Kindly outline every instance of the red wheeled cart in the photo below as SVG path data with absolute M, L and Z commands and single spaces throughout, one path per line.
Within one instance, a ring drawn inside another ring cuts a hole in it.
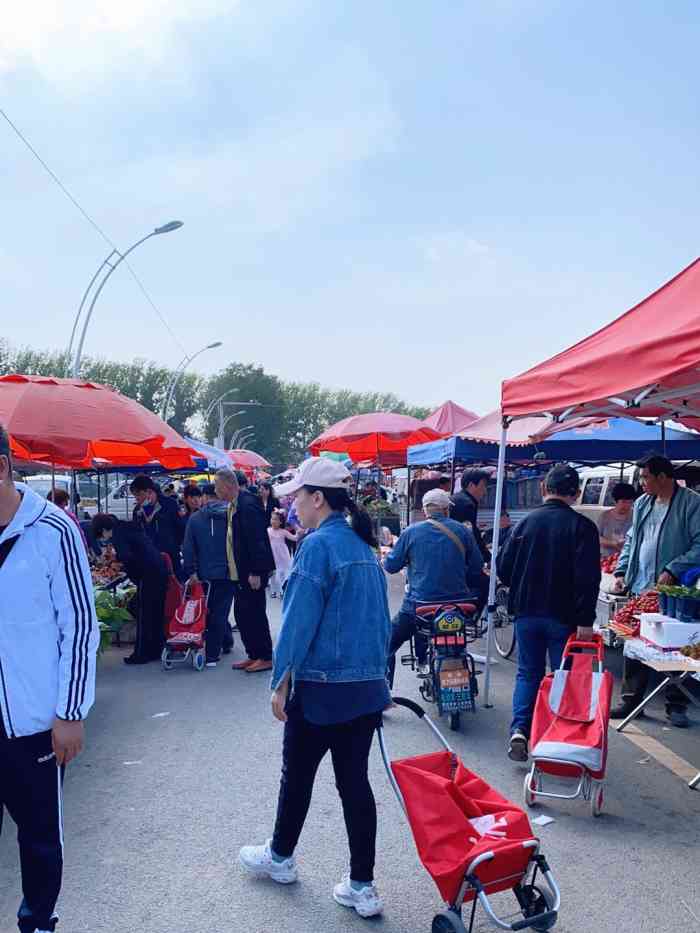
M 181 601 L 169 623 L 167 640 L 161 658 L 163 670 L 172 670 L 174 666 L 190 663 L 196 671 L 203 671 L 206 665 L 205 634 L 207 619 L 207 605 L 209 594 L 209 584 L 199 582 L 192 584 L 188 583 L 184 589 Z
M 411 827 L 419 857 L 439 889 L 447 907 L 433 918 L 432 933 L 472 933 L 478 902 L 496 928 L 509 931 L 527 930 L 548 931 L 555 925 L 560 905 L 560 890 L 540 849 L 539 841 L 533 834 L 526 813 L 504 798 L 464 766 L 420 705 L 404 698 L 393 697 L 394 704 L 410 710 L 427 723 L 443 747 L 444 751 L 391 762 L 388 755 L 383 728 L 378 729 L 381 753 L 393 788 Z M 517 912 L 509 917 L 498 916 L 489 896 L 511 889 L 517 901 Z M 465 926 L 462 916 L 463 904 L 471 904 L 469 927 Z
M 581 796 L 590 802 L 592 814 L 597 817 L 602 813 L 608 744 L 608 731 L 613 683 L 612 673 L 603 671 L 604 647 L 601 637 L 596 635 L 591 641 L 579 641 L 573 635 L 565 646 L 561 667 L 544 678 L 537 696 L 530 741 L 533 765 L 524 782 L 524 801 L 529 808 L 540 798 L 575 799 Z M 574 790 L 570 793 L 558 793 L 544 789 L 545 775 L 572 779 Z

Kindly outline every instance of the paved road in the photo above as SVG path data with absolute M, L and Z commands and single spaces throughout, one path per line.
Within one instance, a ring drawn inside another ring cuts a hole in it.
M 263 841 L 270 835 L 279 777 L 281 728 L 268 714 L 268 677 L 231 672 L 228 664 L 199 675 L 187 669 L 164 675 L 156 665 L 130 670 L 121 664 L 121 652 L 112 649 L 100 662 L 98 702 L 89 723 L 88 750 L 69 771 L 66 786 L 66 877 L 61 906 L 63 933 L 312 933 L 375 929 L 390 933 L 427 933 L 440 899 L 419 862 L 376 752 L 371 763 L 380 819 L 377 876 L 387 909 L 382 921 L 364 921 L 332 902 L 329 891 L 346 869 L 346 846 L 341 813 L 328 763 L 321 767 L 310 815 L 298 852 L 302 882 L 288 889 L 250 879 L 237 868 L 237 851 L 242 844 Z M 556 820 L 539 833 L 564 894 L 559 933 L 687 933 L 700 928 L 699 850 L 700 796 L 622 735 L 612 734 L 606 816 L 593 821 L 585 803 L 553 804 L 542 809 Z M 481 709 L 453 741 L 465 763 L 505 794 L 520 803 L 524 769 L 509 762 L 503 755 L 514 666 L 507 662 L 494 669 L 494 710 Z M 0 933 L 10 933 L 19 895 L 17 856 L 9 820 L 0 842 Z M 435 748 L 428 729 L 409 714 L 399 709 L 388 716 L 386 733 L 395 757 L 425 752 Z M 666 733 L 659 722 L 643 726 L 700 768 L 700 721 L 685 735 Z M 399 671 L 399 691 L 417 699 L 417 684 L 408 670 Z M 394 580 L 391 599 L 396 606 L 401 594 Z M 271 613 L 277 626 L 280 606 L 273 601 Z

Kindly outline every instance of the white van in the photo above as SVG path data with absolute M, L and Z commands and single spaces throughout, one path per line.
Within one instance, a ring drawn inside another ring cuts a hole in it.
M 613 506 L 612 491 L 619 482 L 634 484 L 638 470 L 634 465 L 630 464 L 623 468 L 606 466 L 579 468 L 581 486 L 575 510 L 590 518 L 599 526 L 602 515 Z

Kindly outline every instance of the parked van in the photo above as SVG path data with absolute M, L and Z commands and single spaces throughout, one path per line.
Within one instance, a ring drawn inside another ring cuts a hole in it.
M 632 463 L 624 468 L 607 466 L 578 468 L 581 481 L 581 486 L 575 510 L 591 519 L 599 526 L 602 514 L 614 505 L 612 494 L 614 487 L 621 482 L 633 484 L 637 481 L 638 469 Z

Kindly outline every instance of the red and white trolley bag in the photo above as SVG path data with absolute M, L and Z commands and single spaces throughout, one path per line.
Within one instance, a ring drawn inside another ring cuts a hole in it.
M 186 584 L 181 600 L 170 620 L 168 636 L 162 655 L 162 665 L 164 670 L 172 670 L 174 665 L 190 662 L 195 670 L 203 671 L 206 663 L 205 650 L 205 635 L 207 620 L 207 603 L 210 585 L 199 582 Z
M 564 650 L 561 667 L 544 678 L 537 696 L 530 741 L 533 766 L 525 781 L 525 802 L 531 806 L 538 796 L 572 800 L 581 795 L 590 802 L 594 815 L 599 815 L 603 801 L 603 780 L 605 776 L 608 744 L 607 737 L 613 685 L 613 675 L 603 670 L 603 643 L 598 635 L 591 641 L 579 641 L 572 635 Z M 546 792 L 543 788 L 542 775 L 579 779 L 576 791 L 570 794 Z

